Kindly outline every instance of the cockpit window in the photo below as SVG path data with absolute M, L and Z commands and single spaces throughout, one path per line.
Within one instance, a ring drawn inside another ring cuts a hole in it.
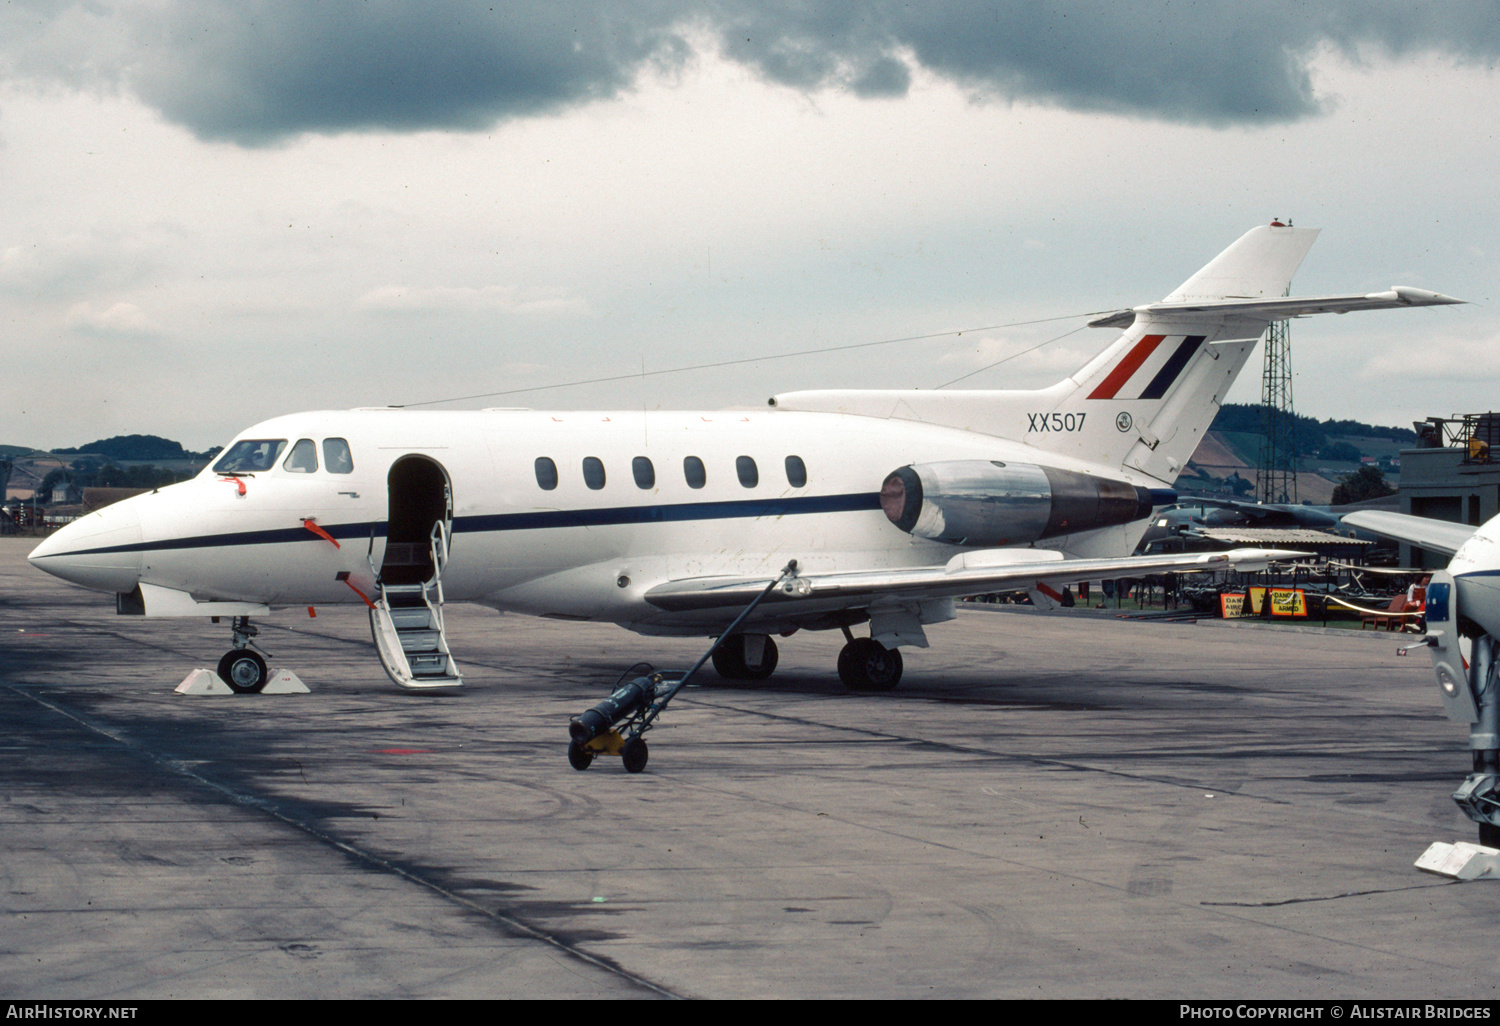
M 234 443 L 227 452 L 214 466 L 214 471 L 220 473 L 251 473 L 268 471 L 274 466 L 278 457 L 287 443 L 285 439 L 265 440 L 246 439 Z
M 310 439 L 304 438 L 295 443 L 283 464 L 283 469 L 289 472 L 298 473 L 313 473 L 317 471 L 318 466 L 315 443 Z
M 345 474 L 352 473 L 353 469 L 352 456 L 347 441 L 342 438 L 329 438 L 322 441 L 325 468 L 329 473 L 338 474 Z

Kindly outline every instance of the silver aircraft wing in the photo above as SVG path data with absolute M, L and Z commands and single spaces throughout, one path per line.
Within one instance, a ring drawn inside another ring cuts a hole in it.
M 803 574 L 783 582 L 765 601 L 769 603 L 801 602 L 856 608 L 877 599 L 898 601 L 958 597 L 986 592 L 1032 590 L 1040 584 L 1063 585 L 1088 580 L 1143 576 L 1152 574 L 1236 570 L 1252 572 L 1264 569 L 1270 561 L 1300 558 L 1310 554 L 1296 551 L 1243 548 L 1224 552 L 1173 554 L 1092 559 L 1066 559 L 1052 550 L 981 550 L 959 554 L 943 566 Z M 670 581 L 649 589 L 644 596 L 651 605 L 673 612 L 743 606 L 765 589 L 770 575 L 763 577 L 706 577 Z
M 1391 538 L 1426 549 L 1453 555 L 1478 529 L 1473 526 L 1386 511 L 1365 510 L 1348 514 L 1343 517 L 1343 522 L 1378 535 Z

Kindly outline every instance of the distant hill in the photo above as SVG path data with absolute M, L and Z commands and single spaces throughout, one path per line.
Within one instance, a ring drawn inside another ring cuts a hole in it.
M 1337 445 L 1340 439 L 1357 438 L 1381 439 L 1398 446 L 1415 446 L 1416 432 L 1408 428 L 1377 426 L 1351 420 L 1319 420 L 1294 413 L 1294 435 L 1298 455 L 1313 455 Z M 1264 408 L 1261 404 L 1223 404 L 1210 427 L 1211 430 L 1237 435 L 1262 436 Z M 1352 454 L 1345 452 L 1331 458 L 1350 459 Z
M 186 460 L 207 459 L 209 454 L 184 450 L 180 443 L 157 436 L 139 434 L 113 437 L 96 441 L 76 448 L 55 448 L 53 452 L 64 455 L 86 454 L 102 456 L 112 460 L 135 461 Z

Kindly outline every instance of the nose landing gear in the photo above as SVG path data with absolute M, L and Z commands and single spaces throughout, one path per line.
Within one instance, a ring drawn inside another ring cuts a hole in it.
M 267 664 L 253 638 L 258 635 L 258 629 L 250 624 L 249 616 L 234 616 L 232 620 L 233 648 L 220 659 L 217 668 L 217 675 L 230 689 L 239 694 L 259 693 L 264 687 L 268 678 Z

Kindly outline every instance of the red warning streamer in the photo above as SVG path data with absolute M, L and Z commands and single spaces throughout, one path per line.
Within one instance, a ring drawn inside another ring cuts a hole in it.
M 340 543 L 322 528 L 317 525 L 314 518 L 302 518 L 303 526 L 316 535 L 333 544 L 336 548 L 341 549 Z

